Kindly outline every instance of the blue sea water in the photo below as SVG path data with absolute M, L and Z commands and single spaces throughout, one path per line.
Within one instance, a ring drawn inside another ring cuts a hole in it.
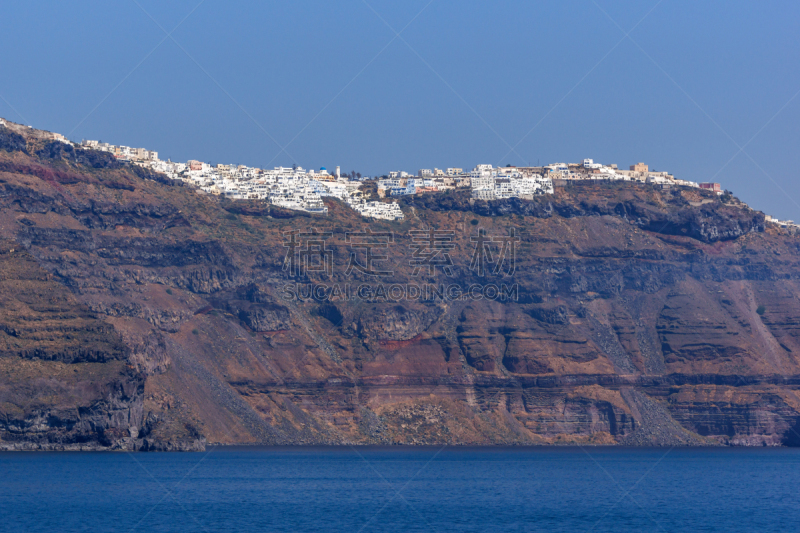
M 213 448 L 204 453 L 0 453 L 0 530 L 27 532 L 201 532 L 317 531 L 321 532 L 588 531 L 794 531 L 800 527 L 800 449 L 487 448 L 340 448 Z

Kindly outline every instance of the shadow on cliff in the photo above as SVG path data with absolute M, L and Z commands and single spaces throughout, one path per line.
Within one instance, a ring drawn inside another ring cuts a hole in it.
M 800 418 L 797 418 L 794 423 L 785 433 L 782 438 L 781 442 L 784 446 L 791 447 L 800 447 Z

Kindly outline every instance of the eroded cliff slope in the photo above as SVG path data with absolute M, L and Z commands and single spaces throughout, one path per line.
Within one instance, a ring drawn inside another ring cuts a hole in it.
M 47 141 L 38 131 L 0 131 L 0 448 L 199 449 L 204 443 L 609 444 L 778 444 L 792 441 L 800 415 L 800 238 L 765 224 L 764 215 L 702 191 L 629 184 L 587 183 L 558 188 L 553 197 L 472 203 L 464 192 L 427 195 L 404 200 L 404 222 L 365 220 L 342 204 L 329 200 L 326 218 L 289 212 L 253 201 L 230 202 L 120 164 L 109 156 Z M 380 259 L 369 273 L 368 250 Z

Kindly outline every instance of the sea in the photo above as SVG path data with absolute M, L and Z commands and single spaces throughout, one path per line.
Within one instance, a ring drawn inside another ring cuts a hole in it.
M 562 531 L 797 531 L 800 527 L 800 450 L 787 448 L 624 448 L 584 447 L 526 448 L 404 447 L 214 447 L 199 453 L 26 453 L 0 453 L 0 531 L 39 532 L 428 532 Z

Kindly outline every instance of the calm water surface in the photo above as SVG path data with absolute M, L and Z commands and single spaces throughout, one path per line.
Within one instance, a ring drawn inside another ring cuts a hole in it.
M 52 453 L 0 453 L 0 531 L 40 532 L 115 531 L 123 532 L 262 531 L 378 532 L 409 531 L 796 531 L 800 526 L 800 449 L 676 449 L 536 448 L 514 449 L 426 448 L 343 448 L 217 448 L 200 454 Z

